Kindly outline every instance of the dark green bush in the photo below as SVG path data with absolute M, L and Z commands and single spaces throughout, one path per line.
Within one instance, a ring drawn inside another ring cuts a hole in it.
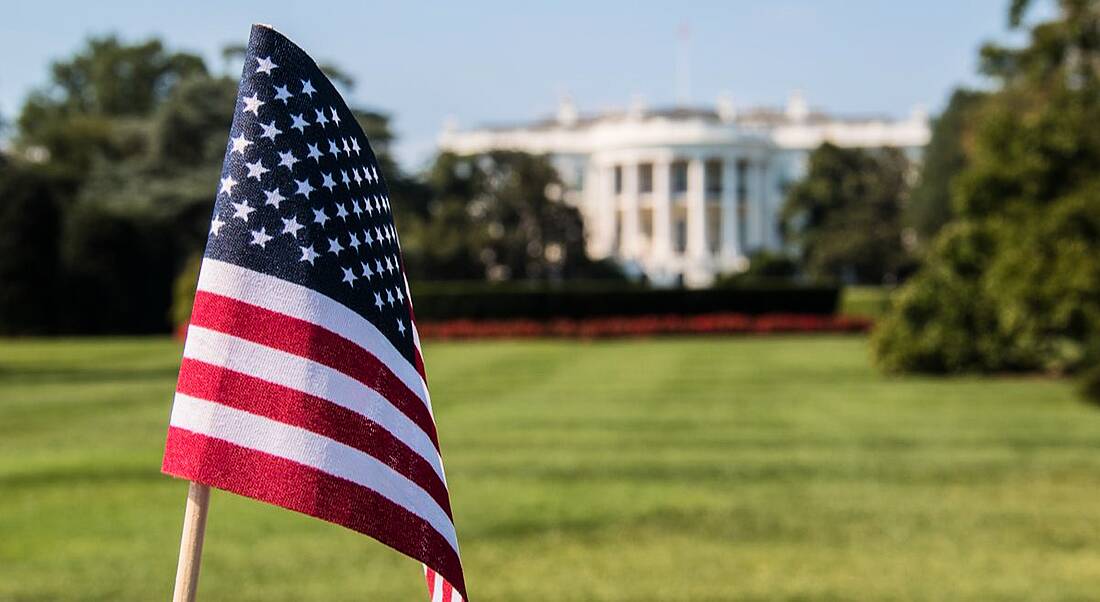
M 69 183 L 46 170 L 30 166 L 4 162 L 0 155 L 0 334 L 25 334 L 54 332 L 57 328 L 56 313 L 60 305 L 58 279 L 60 271 L 57 240 L 61 232 L 63 207 L 71 195 Z
M 1079 389 L 1082 396 L 1090 402 L 1100 405 L 1100 336 L 1093 340 L 1085 359 L 1083 365 L 1080 376 Z
M 767 251 L 760 251 L 750 255 L 748 268 L 742 272 L 723 275 L 719 276 L 714 283 L 714 287 L 735 287 L 749 285 L 761 285 L 784 284 L 795 281 L 799 274 L 799 267 L 796 261 L 786 254 Z
M 760 286 L 693 290 L 689 289 L 647 289 L 638 287 L 581 282 L 555 288 L 494 285 L 475 283 L 421 285 L 412 287 L 416 314 L 419 320 L 468 319 L 541 319 L 674 314 L 691 315 L 725 312 L 751 314 L 777 313 L 825 315 L 835 313 L 840 293 L 837 288 L 828 286 Z

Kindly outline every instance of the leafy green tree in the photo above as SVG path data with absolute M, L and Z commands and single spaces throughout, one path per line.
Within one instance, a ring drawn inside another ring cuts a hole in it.
M 782 226 L 786 237 L 798 250 L 802 267 L 812 277 L 842 280 L 846 282 L 877 283 L 894 279 L 907 260 L 901 237 L 901 209 L 907 190 L 908 159 L 895 148 L 872 152 L 860 149 L 845 149 L 826 143 L 810 154 L 808 175 L 789 190 L 782 214 Z
M 986 94 L 959 88 L 953 93 L 946 109 L 933 123 L 931 139 L 923 154 L 919 178 L 910 195 L 905 207 L 904 222 L 915 233 L 918 245 L 925 245 L 953 217 L 952 200 L 952 189 L 955 178 L 967 165 L 966 147 L 974 135 L 971 126 Z
M 955 371 L 1029 370 L 1072 371 L 1086 367 L 1089 344 L 1100 332 L 1100 204 L 1100 66 L 1100 4 L 1076 0 L 1062 0 L 1058 17 L 1032 27 L 1029 44 L 1019 48 L 984 47 L 985 71 L 999 80 L 1001 88 L 982 103 L 973 149 L 954 184 L 956 220 L 939 235 L 920 272 L 899 291 L 893 312 L 876 330 L 873 341 L 879 363 L 890 370 Z M 1028 2 L 1013 2 L 1011 20 L 1018 25 Z M 959 253 L 959 248 L 977 248 L 981 252 Z
M 19 115 L 17 143 L 24 148 L 34 148 L 46 153 L 52 163 L 81 172 L 88 170 L 96 157 L 104 157 L 109 160 L 132 155 L 142 150 L 132 146 L 128 137 L 130 120 L 147 116 L 187 78 L 206 74 L 202 58 L 191 54 L 167 52 L 157 39 L 128 46 L 113 36 L 90 39 L 85 48 L 70 60 L 53 63 L 49 85 L 31 94 Z
M 555 169 L 546 158 L 518 152 L 499 151 L 466 158 L 448 153 L 441 154 L 428 173 L 427 180 L 434 193 L 423 216 L 409 232 L 404 248 L 410 268 L 431 279 L 558 280 L 566 278 L 620 278 L 617 270 L 603 263 L 591 261 L 586 254 L 583 222 L 577 209 L 561 201 L 562 185 Z

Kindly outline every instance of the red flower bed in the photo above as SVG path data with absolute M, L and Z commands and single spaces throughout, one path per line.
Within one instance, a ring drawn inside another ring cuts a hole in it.
M 439 339 L 514 338 L 554 337 L 569 338 L 597 338 L 689 334 L 759 334 L 782 333 L 861 333 L 869 331 L 872 324 L 870 319 L 858 317 L 784 314 L 748 315 L 744 314 L 707 314 L 692 316 L 677 315 L 575 319 L 559 319 L 550 321 L 522 320 L 471 320 L 467 319 L 417 323 L 421 337 Z M 187 325 L 178 326 L 175 335 L 181 340 L 186 336 Z
M 641 336 L 673 334 L 757 334 L 780 333 L 861 333 L 870 330 L 871 320 L 841 316 L 770 314 L 756 316 L 741 314 L 707 314 L 692 316 L 675 315 L 576 319 L 560 319 L 549 321 L 521 320 L 458 320 L 418 323 L 419 334 L 425 338 L 447 339 L 548 337 L 591 338 Z

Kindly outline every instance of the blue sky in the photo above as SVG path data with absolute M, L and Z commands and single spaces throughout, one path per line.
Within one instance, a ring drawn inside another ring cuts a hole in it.
M 0 115 L 12 118 L 30 88 L 44 83 L 50 61 L 72 54 L 89 35 L 115 32 L 130 41 L 160 35 L 171 47 L 198 52 L 221 69 L 220 48 L 229 43 L 245 43 L 252 22 L 271 23 L 320 60 L 338 64 L 360 81 L 348 101 L 391 112 L 399 137 L 398 155 L 408 167 L 418 167 L 431 153 L 437 133 L 450 116 L 461 126 L 528 119 L 553 113 L 559 94 L 568 93 L 583 111 L 622 106 L 638 96 L 651 106 L 670 104 L 676 100 L 677 31 L 685 24 L 690 34 L 690 101 L 710 105 L 723 93 L 740 105 L 781 105 L 792 89 L 801 88 L 812 106 L 840 113 L 875 113 L 903 116 L 919 103 L 936 112 L 955 85 L 981 83 L 975 73 L 977 49 L 984 40 L 1006 40 L 1006 0 L 924 0 L 917 2 L 854 0 L 734 0 L 707 2 L 602 2 L 597 0 L 537 2 L 296 2 L 66 2 L 37 0 L 10 4 L 0 25 Z

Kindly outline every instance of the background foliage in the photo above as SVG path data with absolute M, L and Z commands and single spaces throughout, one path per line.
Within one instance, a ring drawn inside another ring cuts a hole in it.
M 194 260 L 203 250 L 236 95 L 235 77 L 211 72 L 199 56 L 169 51 L 157 40 L 128 45 L 111 36 L 91 39 L 75 56 L 52 65 L 49 84 L 31 94 L 16 121 L 13 153 L 0 159 L 0 313 L 0 333 L 126 333 L 166 331 L 189 312 L 195 278 Z M 392 194 L 412 279 L 474 279 L 559 281 L 565 278 L 619 278 L 616 268 L 587 259 L 581 218 L 575 209 L 557 201 L 562 186 L 546 159 L 514 153 L 498 153 L 472 160 L 442 155 L 423 181 L 402 172 L 388 152 L 393 137 L 386 114 L 356 107 L 352 109 L 371 141 Z M 334 66 L 322 67 L 345 89 L 355 82 Z M 241 59 L 240 47 L 224 50 L 229 63 Z
M 1028 44 L 1017 49 L 989 45 L 983 50 L 984 68 L 1000 86 L 967 110 L 977 116 L 968 126 L 974 141 L 950 187 L 954 217 L 936 236 L 920 271 L 897 292 L 893 311 L 875 332 L 874 343 L 879 364 L 888 370 L 937 372 L 1022 370 L 1073 371 L 1088 366 L 1090 341 L 1100 333 L 1100 174 L 1100 54 L 1100 6 L 1093 1 L 1062 0 L 1057 18 L 1032 27 Z M 1017 25 L 1028 2 L 1013 2 L 1011 17 Z
M 910 168 L 909 160 L 897 149 L 871 151 L 855 148 L 842 148 L 826 143 L 810 154 L 808 174 L 789 191 L 782 213 L 782 227 L 788 242 L 797 249 L 802 270 L 810 277 L 856 283 L 878 283 L 895 281 L 908 260 L 902 244 L 901 209 L 908 189 L 907 178 Z

